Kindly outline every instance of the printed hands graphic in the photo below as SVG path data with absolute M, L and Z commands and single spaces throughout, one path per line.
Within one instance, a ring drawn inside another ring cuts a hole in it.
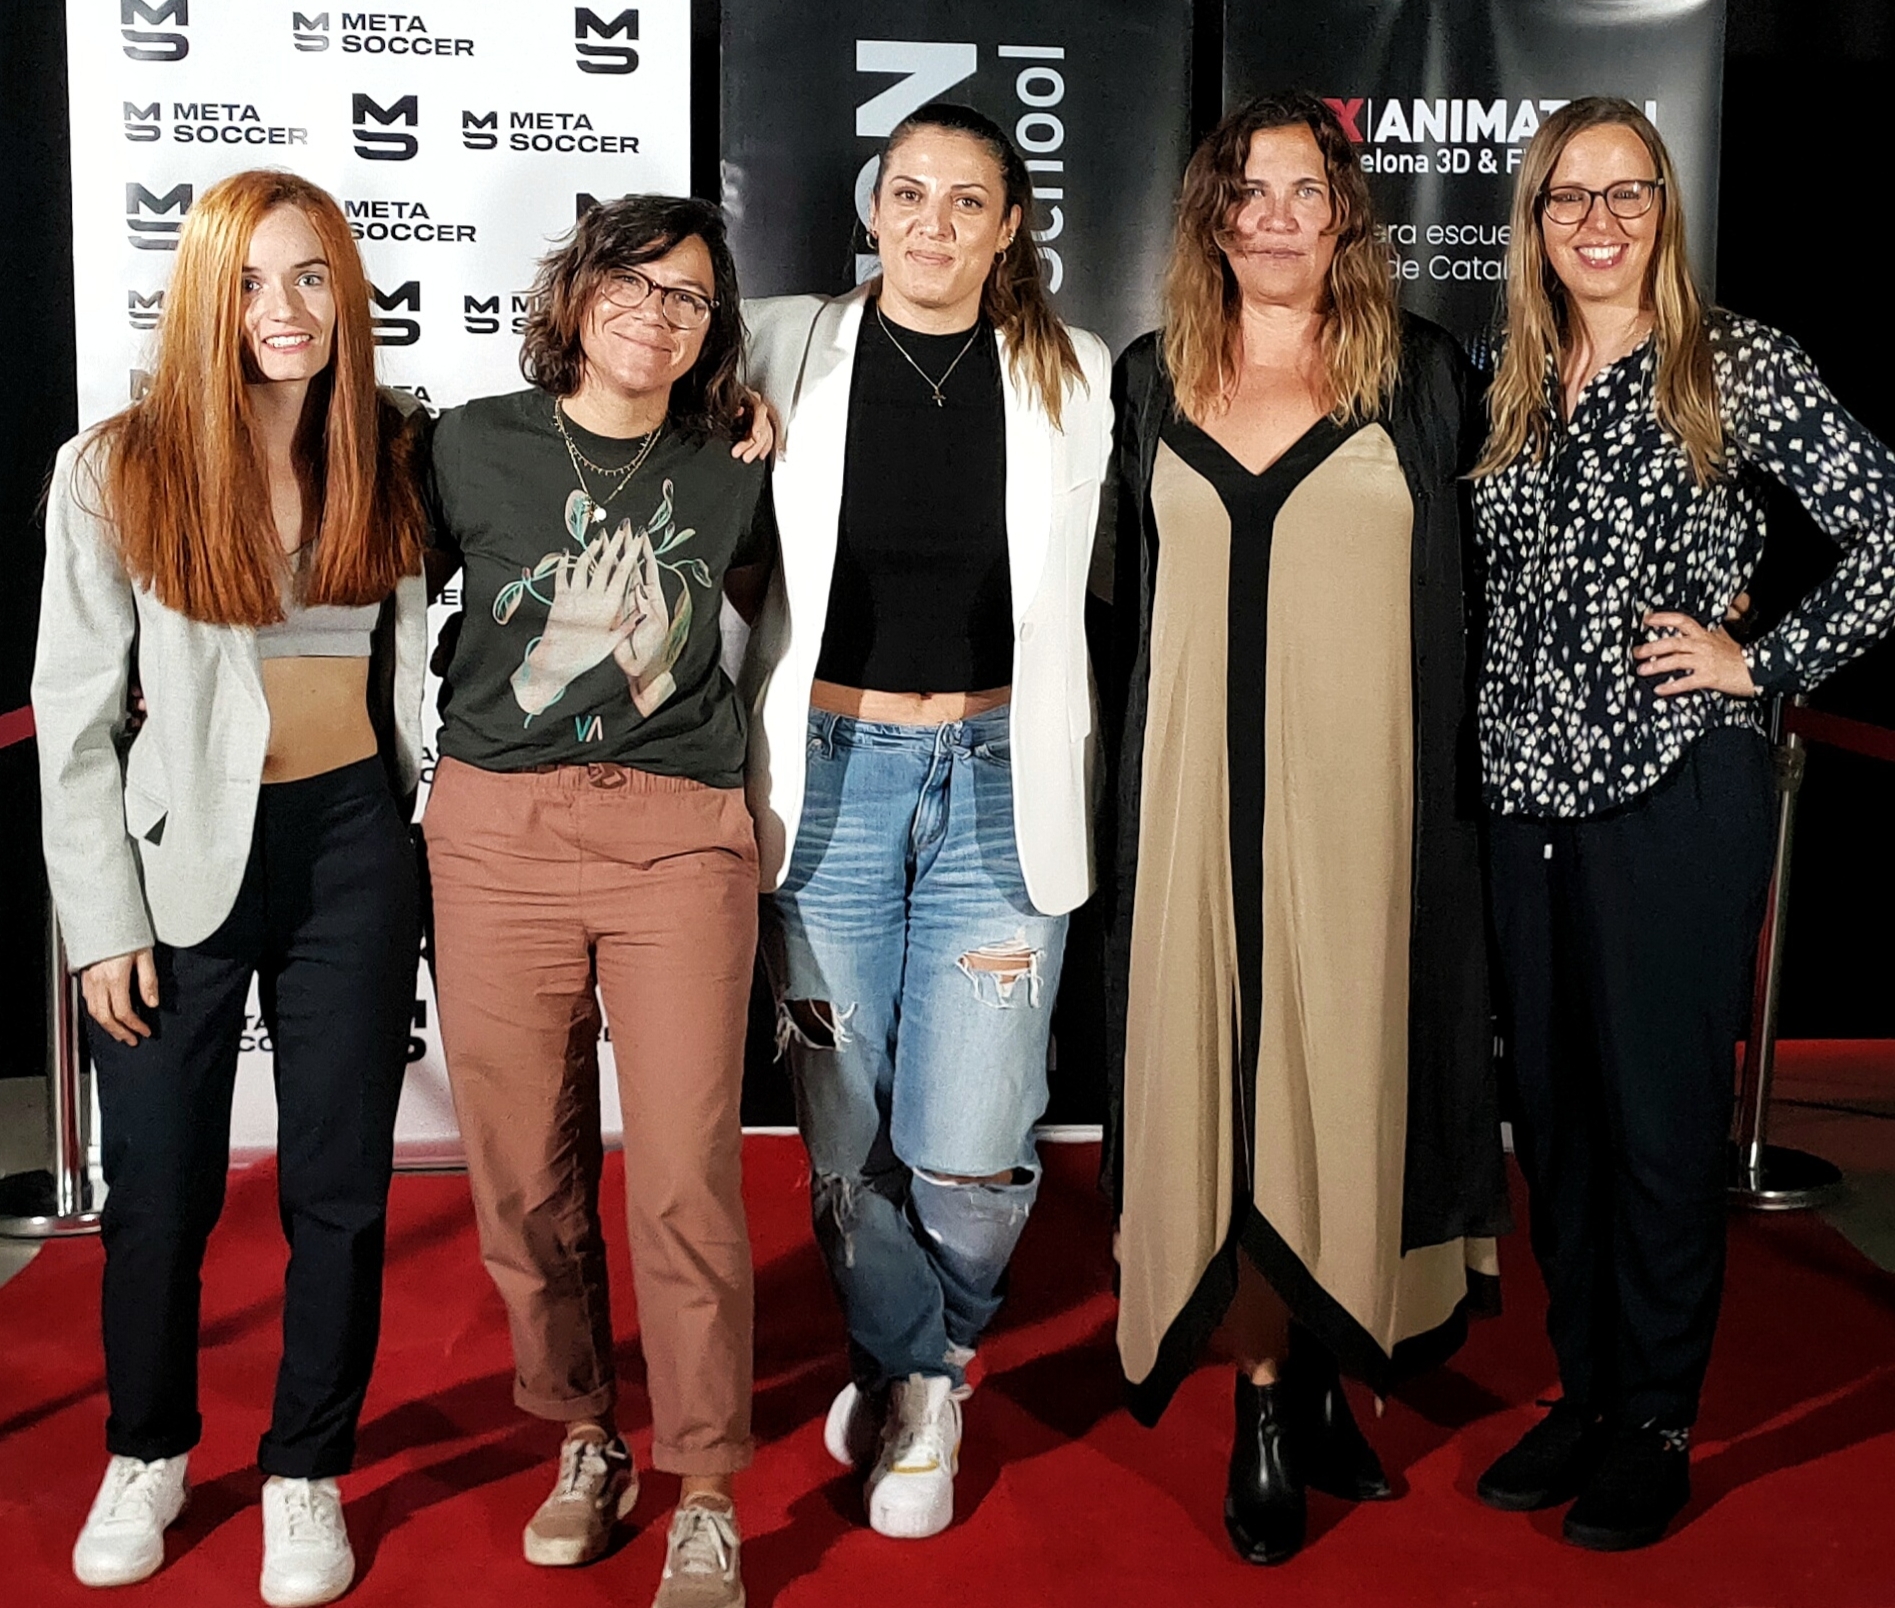
M 577 554 L 557 560 L 552 567 L 553 595 L 544 629 L 511 679 L 516 701 L 530 718 L 551 705 L 572 681 L 614 653 L 641 623 L 638 615 L 626 608 L 628 584 L 632 579 L 631 524 L 625 520 L 615 534 L 602 534 Z
M 611 535 L 600 534 L 579 553 L 551 561 L 552 595 L 545 626 L 511 681 L 517 703 L 530 719 L 547 709 L 574 680 L 610 656 L 626 676 L 631 698 L 642 715 L 649 715 L 676 692 L 672 671 L 689 633 L 690 607 L 688 588 L 674 616 L 663 591 L 661 567 L 650 536 L 625 519 Z
M 641 533 L 633 544 L 629 559 L 630 580 L 625 604 L 635 621 L 631 632 L 614 646 L 613 657 L 628 680 L 631 698 L 641 714 L 648 716 L 675 692 L 675 681 L 671 674 L 682 642 L 674 643 L 674 623 L 662 589 L 660 567 L 649 535 Z M 688 616 L 681 615 L 681 621 L 688 627 Z

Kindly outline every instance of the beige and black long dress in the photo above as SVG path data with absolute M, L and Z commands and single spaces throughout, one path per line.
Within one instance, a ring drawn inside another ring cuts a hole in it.
M 1404 1251 L 1415 848 L 1416 705 L 1410 623 L 1416 506 L 1388 429 L 1320 421 L 1263 473 L 1253 474 L 1175 409 L 1163 423 L 1150 471 L 1149 514 L 1155 526 L 1136 821 L 1136 887 L 1130 902 L 1124 997 L 1119 1346 L 1126 1379 L 1160 1408 L 1229 1304 L 1240 1245 L 1292 1308 L 1355 1371 L 1379 1378 L 1399 1342 L 1450 1325 L 1468 1291 L 1468 1263 L 1491 1272 L 1492 1242 L 1454 1238 Z

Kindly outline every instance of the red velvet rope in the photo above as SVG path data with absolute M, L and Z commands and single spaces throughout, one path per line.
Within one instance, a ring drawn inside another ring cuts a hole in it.
M 35 726 L 32 710 L 30 705 L 0 715 L 0 751 L 35 735 Z
M 1787 731 L 1797 733 L 1809 741 L 1821 743 L 1884 761 L 1895 762 L 1895 731 L 1870 723 L 1801 706 L 1789 705 L 1784 709 L 1784 724 Z

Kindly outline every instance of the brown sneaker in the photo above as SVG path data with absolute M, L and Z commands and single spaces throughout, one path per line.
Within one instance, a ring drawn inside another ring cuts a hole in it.
M 640 1486 L 632 1458 L 621 1439 L 607 1439 L 601 1431 L 588 1426 L 569 1435 L 561 1447 L 558 1478 L 554 1490 L 540 1506 L 524 1531 L 524 1556 L 529 1563 L 545 1566 L 572 1566 L 587 1563 L 602 1554 L 609 1542 L 613 1522 L 633 1510 Z
M 652 1608 L 744 1608 L 745 1592 L 740 1573 L 740 1539 L 732 1505 L 726 1497 L 699 1496 L 680 1506 L 674 1514 L 668 1535 L 666 1563 Z

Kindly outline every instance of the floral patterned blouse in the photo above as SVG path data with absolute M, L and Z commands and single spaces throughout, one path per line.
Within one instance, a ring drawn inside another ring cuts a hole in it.
M 1744 655 L 1762 692 L 1807 690 L 1873 643 L 1895 620 L 1895 455 L 1837 404 L 1801 348 L 1773 329 L 1720 311 L 1711 315 L 1710 336 L 1726 441 L 1726 472 L 1704 487 L 1695 483 L 1684 450 L 1659 426 L 1654 407 L 1655 354 L 1651 340 L 1593 378 L 1540 460 L 1527 455 L 1474 483 L 1476 531 L 1486 562 L 1487 635 L 1477 704 L 1486 797 L 1498 813 L 1559 818 L 1588 817 L 1638 798 L 1664 778 L 1699 737 L 1718 726 L 1761 724 L 1760 701 L 1704 691 L 1660 699 L 1656 680 L 1637 676 L 1631 650 L 1652 636 L 1642 619 L 1653 610 L 1681 611 L 1714 628 L 1755 570 L 1766 534 L 1756 478 L 1768 474 L 1790 489 L 1843 552 L 1835 572 Z

